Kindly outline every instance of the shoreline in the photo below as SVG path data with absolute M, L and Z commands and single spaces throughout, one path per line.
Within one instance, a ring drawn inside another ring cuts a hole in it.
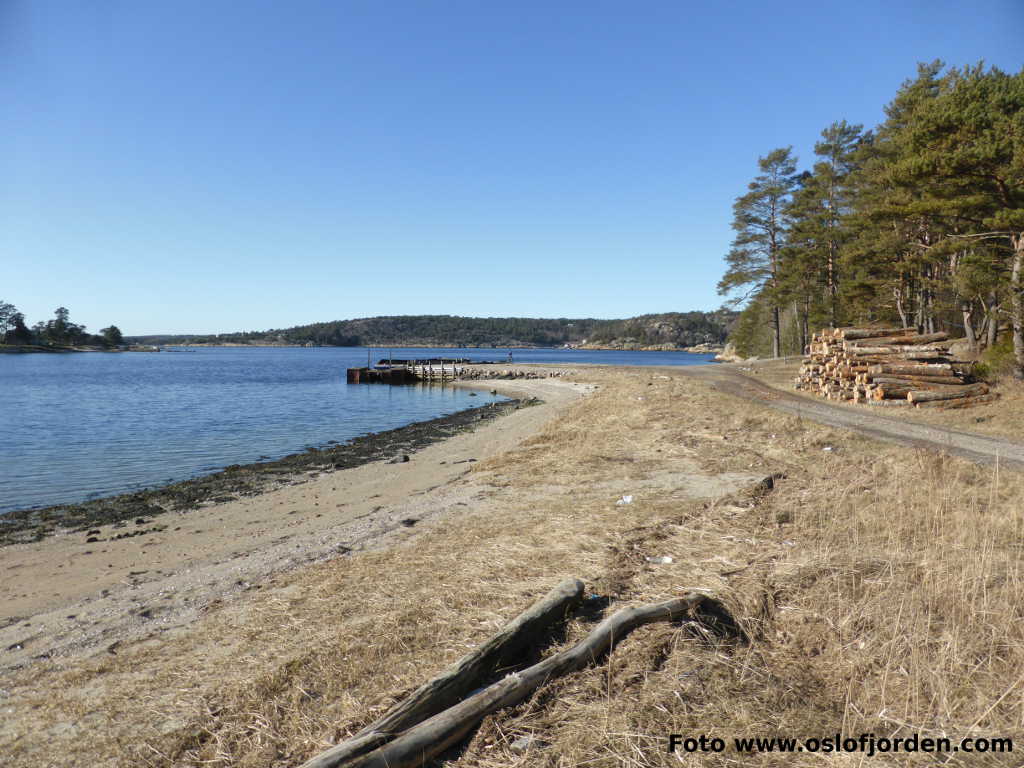
M 418 535 L 429 521 L 463 509 L 486 491 L 469 477 L 476 463 L 508 450 L 534 434 L 557 412 L 591 390 L 589 386 L 551 379 L 466 382 L 467 388 L 496 389 L 512 399 L 362 438 L 350 466 L 326 464 L 323 451 L 287 457 L 301 467 L 284 468 L 288 478 L 267 484 L 253 494 L 212 501 L 191 509 L 164 511 L 162 518 L 142 517 L 70 529 L 64 528 L 42 539 L 0 547 L 0 650 L 5 649 L 0 670 L 12 671 L 48 660 L 64 660 L 117 650 L 132 641 L 180 632 L 210 609 L 270 583 L 279 575 L 303 566 L 355 552 L 381 549 Z
M 409 343 L 368 344 L 352 345 L 269 343 L 221 343 L 217 344 L 201 343 L 168 342 L 156 345 L 162 348 L 245 348 L 301 349 L 307 348 L 346 349 L 375 349 L 379 350 L 398 349 L 449 349 L 500 350 L 517 349 L 562 350 L 562 346 L 499 345 L 477 346 L 476 345 L 456 346 L 439 344 Z
M 702 349 L 701 345 L 685 346 L 665 345 L 633 346 L 589 345 L 567 347 L 563 345 L 557 346 L 510 345 L 462 346 L 416 343 L 366 344 L 356 346 L 323 344 L 321 345 L 256 343 L 252 344 L 234 343 L 211 344 L 203 343 L 184 343 L 170 342 L 157 345 L 162 349 L 181 348 L 185 349 L 208 348 L 299 349 L 365 349 L 385 351 L 389 349 L 464 349 L 490 351 L 519 350 L 578 351 L 659 352 L 683 352 L 693 354 L 718 354 L 725 348 L 720 345 Z
M 219 471 L 171 483 L 90 500 L 0 512 L 0 549 L 15 544 L 32 542 L 63 533 L 72 533 L 105 525 L 124 527 L 133 519 L 137 525 L 147 525 L 156 518 L 172 512 L 184 513 L 217 503 L 258 495 L 292 482 L 296 476 L 312 471 L 332 471 L 349 468 L 415 451 L 464 431 L 472 429 L 482 420 L 496 418 L 536 402 L 524 399 L 509 399 L 461 410 L 448 415 L 407 424 L 397 428 L 358 436 L 342 443 L 295 452 L 273 460 L 229 465 Z M 160 523 L 144 532 L 158 532 Z
M 32 345 L 8 345 L 0 344 L 0 354 L 65 354 L 88 353 L 101 353 L 146 352 L 158 350 L 125 348 L 77 347 Z
M 540 380 L 574 373 L 576 368 L 606 367 L 597 363 L 531 363 L 517 364 L 529 371 L 537 371 L 537 377 L 519 370 L 509 377 L 507 371 L 483 367 L 487 374 L 457 380 L 451 385 L 471 389 L 504 390 L 503 396 L 511 398 L 465 409 L 444 416 L 410 423 L 394 429 L 360 435 L 340 443 L 329 441 L 321 446 L 291 453 L 275 459 L 228 465 L 215 472 L 96 498 L 0 511 L 0 551 L 11 545 L 36 542 L 55 535 L 78 532 L 109 524 L 123 529 L 132 520 L 137 525 L 147 525 L 159 516 L 173 512 L 184 513 L 214 504 L 257 495 L 287 484 L 303 473 L 351 468 L 422 448 L 473 427 L 476 421 L 506 415 L 509 411 L 537 404 L 529 388 L 517 388 L 515 382 Z M 158 523 L 151 528 L 124 533 L 131 536 L 160 531 L 164 528 Z

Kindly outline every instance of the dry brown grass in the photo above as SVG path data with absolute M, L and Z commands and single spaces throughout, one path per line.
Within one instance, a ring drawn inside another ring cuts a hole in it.
M 807 737 L 844 733 L 1016 736 L 1024 735 L 1024 582 L 1021 571 L 1024 481 L 955 459 L 883 445 L 707 391 L 694 381 L 640 371 L 588 372 L 602 387 L 508 456 L 478 465 L 471 477 L 482 485 L 475 504 L 393 550 L 346 557 L 281 576 L 238 603 L 213 610 L 187 631 L 84 662 L 37 667 L 7 682 L 15 741 L 0 742 L 8 766 L 242 766 L 253 768 L 293 765 L 363 726 L 400 697 L 473 647 L 564 576 L 575 575 L 617 605 L 666 599 L 695 586 L 720 594 L 753 639 L 746 645 L 659 625 L 639 629 L 600 665 L 551 683 L 522 705 L 488 718 L 451 761 L 463 766 L 654 766 L 680 762 L 666 753 L 667 733 Z M 693 462 L 710 472 L 788 473 L 767 496 L 740 492 L 711 501 L 691 499 Z M 970 760 L 962 755 L 885 758 L 850 754 L 830 758 L 835 765 L 1015 765 L 1006 755 Z M 821 765 L 824 756 L 739 755 L 730 749 L 720 755 L 688 755 L 690 765 Z M 580 615 L 551 650 L 577 641 L 593 624 Z M 513 739 L 532 733 L 544 742 L 523 755 L 510 750 Z M 672 555 L 672 565 L 651 565 L 646 556 Z M 636 497 L 629 507 L 613 504 L 623 492 Z

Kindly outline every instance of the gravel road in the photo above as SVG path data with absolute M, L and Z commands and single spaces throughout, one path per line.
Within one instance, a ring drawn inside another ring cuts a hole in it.
M 683 373 L 706 382 L 716 390 L 755 402 L 830 426 L 850 429 L 878 439 L 948 452 L 981 464 L 994 465 L 1024 471 L 1024 443 L 947 428 L 915 423 L 884 415 L 867 408 L 855 408 L 826 401 L 817 402 L 772 386 L 746 375 L 734 364 L 690 366 L 677 369 Z

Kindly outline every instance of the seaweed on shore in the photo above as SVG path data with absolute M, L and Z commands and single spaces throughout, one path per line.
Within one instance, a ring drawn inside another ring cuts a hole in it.
M 82 531 L 101 525 L 125 526 L 128 521 L 144 522 L 167 512 L 186 513 L 206 505 L 257 495 L 285 484 L 292 484 L 313 472 L 328 472 L 345 469 L 415 451 L 459 433 L 472 430 L 482 422 L 539 401 L 506 400 L 382 432 L 357 437 L 346 443 L 313 448 L 275 460 L 230 466 L 217 472 L 164 486 L 77 503 L 13 511 L 0 516 L 0 546 L 41 540 L 60 531 Z

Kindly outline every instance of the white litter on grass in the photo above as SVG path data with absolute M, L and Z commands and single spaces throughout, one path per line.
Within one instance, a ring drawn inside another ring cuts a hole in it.
M 656 557 L 646 557 L 647 562 L 658 564 L 669 564 L 673 562 L 673 558 L 670 556 L 660 556 Z
M 510 748 L 513 752 L 522 753 L 528 752 L 530 748 L 536 746 L 538 747 L 543 746 L 543 742 L 535 736 L 524 736 L 517 739 L 511 743 Z
M 633 495 L 623 495 L 619 500 L 615 502 L 618 506 L 624 505 L 628 505 L 632 503 L 633 499 Z

